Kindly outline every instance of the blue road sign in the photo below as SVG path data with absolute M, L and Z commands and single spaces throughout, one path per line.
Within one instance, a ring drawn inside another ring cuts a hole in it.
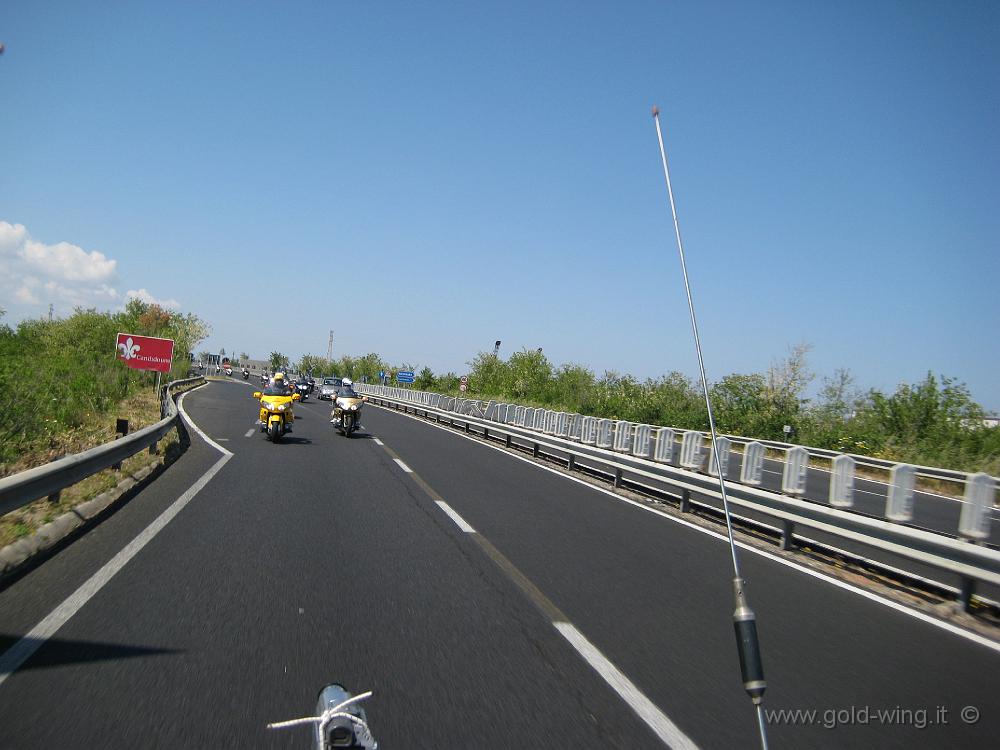
M 396 373 L 396 378 L 397 382 L 404 383 L 413 383 L 415 380 L 414 373 L 411 371 L 401 371 Z
M 378 374 L 378 375 L 380 379 L 384 379 L 385 377 L 385 372 L 384 370 L 380 370 Z

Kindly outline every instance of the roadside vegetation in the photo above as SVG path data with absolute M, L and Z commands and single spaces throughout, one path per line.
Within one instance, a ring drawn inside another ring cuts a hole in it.
M 717 428 L 723 433 L 786 442 L 785 425 L 792 427 L 791 443 L 904 462 L 1000 475 L 1000 429 L 983 426 L 984 409 L 973 399 L 966 386 L 952 378 L 929 373 L 919 383 L 899 385 L 892 393 L 858 389 L 849 370 L 839 370 L 823 380 L 817 398 L 805 397 L 814 376 L 808 368 L 809 345 L 800 345 L 763 373 L 733 373 L 710 385 Z M 376 354 L 330 361 L 309 354 L 296 365 L 302 372 L 311 369 L 315 376 L 331 374 L 376 383 L 379 371 L 413 370 L 416 374 L 415 388 L 482 399 L 493 399 L 583 414 L 684 429 L 708 430 L 707 414 L 700 384 L 678 371 L 644 380 L 610 371 L 599 377 L 586 367 L 572 363 L 555 366 L 540 351 L 524 350 L 504 359 L 490 352 L 481 352 L 469 363 L 467 392 L 461 395 L 457 373 L 440 374 L 405 363 L 392 365 Z
M 131 431 L 159 420 L 159 404 L 154 392 L 155 373 L 132 370 L 115 358 L 115 342 L 118 331 L 175 339 L 173 369 L 163 375 L 163 382 L 187 376 L 190 351 L 208 335 L 209 327 L 194 315 L 175 313 L 134 299 L 129 301 L 123 311 L 112 313 L 78 309 L 68 318 L 23 320 L 16 328 L 0 323 L 0 459 L 0 477 L 106 442 L 114 437 L 115 418 L 129 418 Z

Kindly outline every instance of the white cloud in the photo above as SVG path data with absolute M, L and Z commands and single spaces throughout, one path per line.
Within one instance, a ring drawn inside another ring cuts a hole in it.
M 40 301 L 27 285 L 23 285 L 15 291 L 15 298 L 20 302 L 26 304 L 40 304 Z
M 6 301 L 26 306 L 46 306 L 51 302 L 66 313 L 70 307 L 104 307 L 119 303 L 121 298 L 114 285 L 117 280 L 117 261 L 109 258 L 99 251 L 89 251 L 67 242 L 48 244 L 33 239 L 24 225 L 0 221 L 0 265 L 4 270 L 0 277 L 0 307 Z
M 144 288 L 137 290 L 128 290 L 125 294 L 125 302 L 133 298 L 138 299 L 148 304 L 156 304 L 163 308 L 180 309 L 180 303 L 176 300 L 171 298 L 161 299 L 156 298 Z
M 27 235 L 27 231 L 23 225 L 12 225 L 6 222 L 0 221 L 0 255 L 6 256 L 15 253 L 18 248 L 23 245 Z
M 35 240 L 23 225 L 0 221 L 0 307 L 6 307 L 10 304 L 21 305 L 27 315 L 43 312 L 52 302 L 60 313 L 68 313 L 72 307 L 95 307 L 99 309 L 122 309 L 127 300 L 133 298 L 163 307 L 178 310 L 182 305 L 174 298 L 157 298 L 145 288 L 130 289 L 122 296 L 117 290 L 117 261 L 96 250 L 89 251 L 68 242 L 48 244 Z M 32 312 L 31 307 L 43 307 Z
M 27 238 L 20 253 L 28 265 L 37 271 L 69 282 L 92 283 L 105 283 L 115 279 L 117 261 L 108 259 L 98 251 L 87 252 L 78 246 L 63 242 L 51 246 Z

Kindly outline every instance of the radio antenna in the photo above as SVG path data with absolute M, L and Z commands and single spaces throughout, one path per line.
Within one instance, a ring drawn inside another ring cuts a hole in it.
M 735 608 L 733 619 L 744 688 L 751 698 L 756 709 L 762 750 L 768 749 L 766 727 L 763 713 L 762 700 L 766 687 L 756 626 L 756 615 L 749 606 L 744 589 L 745 583 L 741 575 L 733 532 L 729 503 L 718 448 L 716 431 L 691 290 L 687 271 L 684 251 L 670 178 L 667 159 L 660 125 L 659 108 L 653 105 L 652 110 L 673 221 L 695 345 L 709 422 L 713 459 L 718 477 L 732 559 Z

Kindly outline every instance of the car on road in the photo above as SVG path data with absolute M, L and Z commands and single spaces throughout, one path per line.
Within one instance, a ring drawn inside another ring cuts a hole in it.
M 318 398 L 322 400 L 331 400 L 336 395 L 337 391 L 342 385 L 342 378 L 336 377 L 328 377 L 323 379 L 322 385 L 320 387 Z

